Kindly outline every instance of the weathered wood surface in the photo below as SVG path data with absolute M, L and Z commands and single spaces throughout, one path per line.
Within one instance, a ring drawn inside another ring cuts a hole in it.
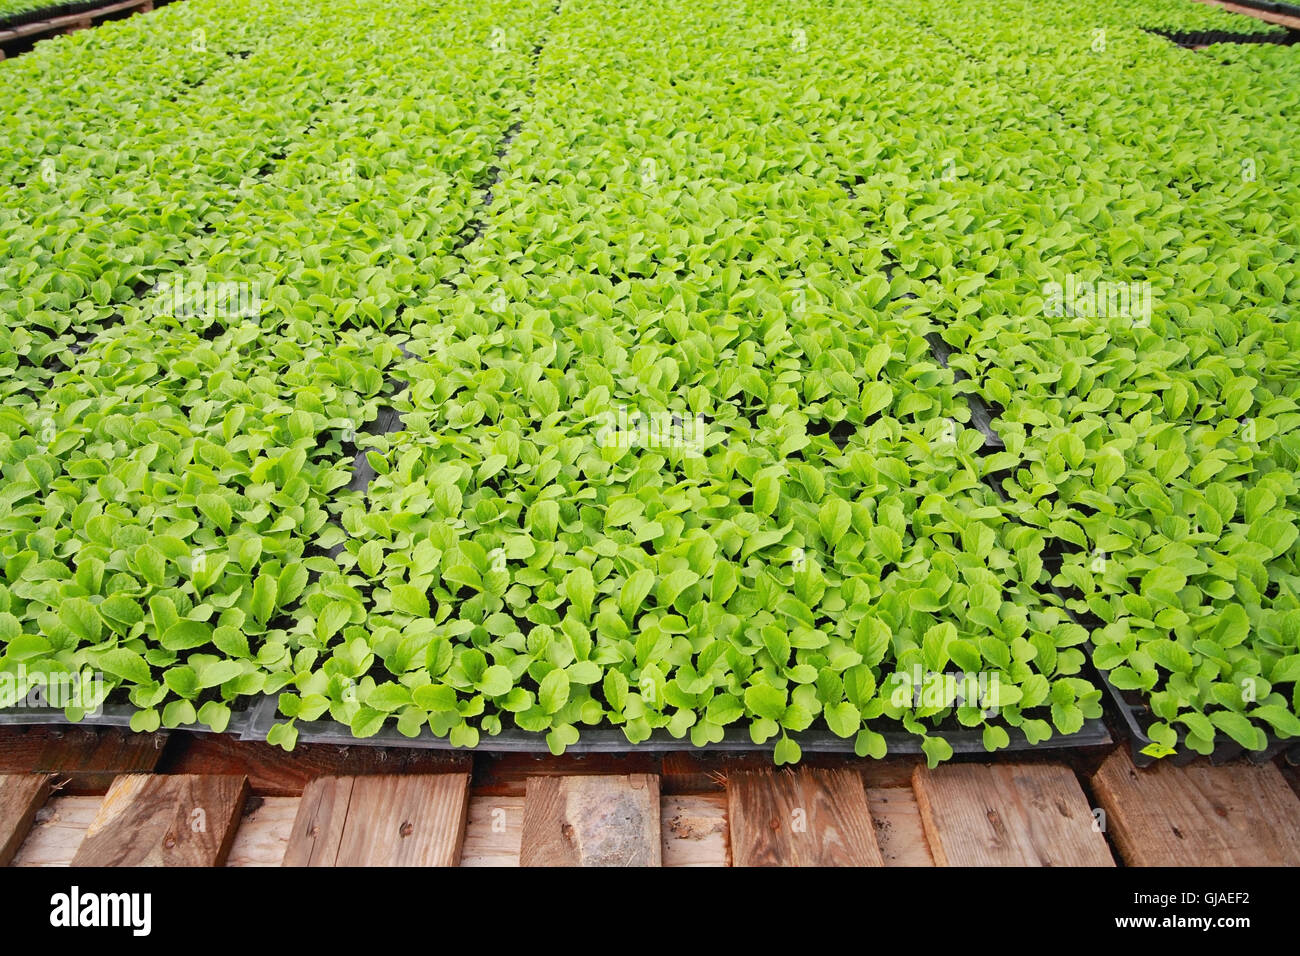
M 615 776 L 532 777 L 528 780 L 523 815 L 520 864 L 524 866 L 662 866 L 662 845 L 659 780 L 656 775 L 632 774 Z
M 884 866 L 884 860 L 877 840 L 862 778 L 856 771 L 802 768 L 792 770 L 732 773 L 728 778 L 727 789 L 732 861 L 735 866 Z
M 104 798 L 73 859 L 73 866 L 217 866 L 224 863 L 232 843 L 248 791 L 247 780 L 241 776 L 168 776 L 135 774 L 119 777 Z
M 867 800 L 877 840 L 885 866 L 912 867 L 934 867 L 934 863 L 925 834 L 915 794 L 911 787 L 892 786 L 867 789 Z
M 1093 791 L 1105 812 L 1108 831 L 1125 863 L 1133 866 L 1300 866 L 1300 801 L 1273 764 L 1254 765 L 1244 761 L 1218 767 L 1198 762 L 1180 768 L 1163 761 L 1141 771 L 1134 766 L 1127 750 L 1121 748 L 1111 755 L 1092 780 Z
M 8 866 L 27 837 L 33 825 L 37 813 L 44 804 L 50 793 L 50 776 L 46 774 L 0 774 L 0 866 Z
M 914 788 L 929 847 L 936 863 L 945 866 L 1114 866 L 1114 861 L 1078 780 L 1069 768 L 1047 764 L 959 764 L 915 771 Z
M 300 796 L 312 780 L 324 777 L 409 774 L 470 773 L 472 759 L 468 753 L 379 747 L 300 744 L 291 753 L 267 743 L 242 741 L 219 735 L 187 735 L 182 745 L 169 752 L 161 768 L 167 772 L 207 774 L 239 773 L 248 776 L 252 793 L 262 796 Z
M 55 774 L 54 784 L 63 795 L 104 794 L 120 774 L 151 772 L 157 768 L 169 736 L 166 732 L 151 734 L 135 734 L 116 728 L 41 726 L 39 727 L 0 727 L 0 773 L 45 772 Z
M 327 778 L 312 781 L 302 796 L 283 861 L 285 866 L 457 866 L 460 858 L 468 811 L 469 777 L 465 774 L 394 775 Z

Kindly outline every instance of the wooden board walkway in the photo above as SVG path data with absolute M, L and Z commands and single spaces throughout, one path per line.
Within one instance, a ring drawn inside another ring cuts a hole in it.
M 797 769 L 775 769 L 763 754 L 649 753 L 549 756 L 533 754 L 435 753 L 369 747 L 300 747 L 292 753 L 209 735 L 131 735 L 115 730 L 0 727 L 0 865 L 403 866 L 929 866 L 1300 865 L 1300 779 L 1290 767 L 1248 764 L 1135 767 L 1123 748 L 1085 763 L 1060 755 L 953 763 L 929 771 L 909 756 L 874 762 L 816 754 Z
M 117 778 L 97 809 L 73 858 L 72 866 L 219 866 L 226 861 L 249 789 L 244 776 L 205 776 L 134 774 Z
M 647 774 L 624 775 L 562 776 L 537 776 L 528 780 L 522 816 L 520 865 L 530 867 L 559 866 L 662 866 L 659 777 Z
M 139 865 L 267 866 L 321 865 L 450 866 L 929 866 L 1300 865 L 1300 799 L 1283 769 L 1271 764 L 1135 768 L 1124 749 L 1085 766 L 1058 756 L 948 764 L 930 772 L 909 757 L 878 761 L 818 757 L 795 769 L 775 770 L 762 756 L 697 754 L 576 756 L 458 754 L 431 759 L 416 753 L 363 747 L 315 747 L 290 755 L 178 733 L 166 746 L 131 747 L 129 734 L 79 729 L 56 738 L 44 732 L 0 730 L 0 864 L 20 866 Z M 93 774 L 80 776 L 58 766 L 58 754 L 70 759 L 99 754 Z

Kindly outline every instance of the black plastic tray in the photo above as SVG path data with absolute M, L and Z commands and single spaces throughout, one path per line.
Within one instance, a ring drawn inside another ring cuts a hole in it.
M 1300 42 L 1300 32 L 1292 31 L 1280 27 L 1275 31 L 1262 31 L 1251 33 L 1239 33 L 1219 30 L 1203 31 L 1174 31 L 1158 28 L 1142 28 L 1147 32 L 1159 36 L 1187 49 L 1197 49 L 1216 44 L 1261 45 L 1275 45 L 1290 46 Z
M 1232 0 L 1239 5 L 1270 12 L 1294 16 L 1300 16 L 1300 6 L 1293 4 L 1271 0 Z
M 0 30 L 7 29 L 48 20 L 59 16 L 90 11 L 110 5 L 114 0 L 82 0 L 82 2 L 70 2 L 54 3 L 23 12 L 0 16 Z
M 47 707 L 12 708 L 0 710 L 0 726 L 69 726 L 130 728 L 131 717 L 138 709 L 128 704 L 106 704 L 98 715 L 88 715 L 79 721 L 70 720 L 61 708 Z M 247 707 L 236 711 L 232 710 L 230 720 L 223 734 L 245 739 L 255 710 L 261 701 L 252 701 Z M 173 728 L 160 727 L 159 730 L 181 730 L 191 732 L 212 734 L 217 733 L 203 723 L 196 723 Z
M 971 414 L 971 424 L 979 430 L 984 437 L 984 451 L 1000 450 L 1005 447 L 1004 442 L 993 427 L 992 422 L 997 416 L 994 410 L 976 393 L 966 393 L 964 397 Z M 929 333 L 926 338 L 937 361 L 945 368 L 949 368 L 949 358 L 956 351 L 944 341 L 938 333 Z M 954 370 L 954 380 L 960 381 L 969 377 L 961 370 Z
M 475 748 L 455 748 L 447 738 L 436 737 L 426 725 L 417 737 L 407 737 L 388 724 L 370 738 L 356 738 L 347 726 L 331 720 L 297 721 L 299 743 L 344 746 L 366 746 L 437 750 L 467 749 L 482 752 L 550 753 L 545 734 L 509 729 L 495 736 L 483 735 Z M 719 752 L 772 752 L 776 741 L 755 745 L 745 729 L 735 728 L 725 731 L 723 740 L 697 749 L 687 737 L 675 738 L 662 729 L 654 731 L 649 739 L 634 745 L 616 728 L 583 728 L 578 742 L 566 747 L 566 753 L 620 753 L 701 750 Z M 1102 719 L 1090 719 L 1073 735 L 1056 735 L 1036 745 L 1015 740 L 997 753 L 1109 746 L 1114 741 Z M 838 737 L 826 731 L 790 734 L 805 753 L 854 753 L 854 739 Z M 277 720 L 277 697 L 265 696 L 256 706 L 242 739 L 263 741 Z M 948 742 L 955 754 L 986 754 L 980 729 L 964 729 L 930 734 Z M 890 755 L 922 753 L 920 738 L 904 731 L 882 732 Z

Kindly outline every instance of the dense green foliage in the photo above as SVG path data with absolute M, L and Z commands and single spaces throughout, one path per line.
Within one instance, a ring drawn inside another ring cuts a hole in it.
M 1084 655 L 1151 702 L 1157 748 L 1300 734 L 1300 575 L 1297 571 L 1300 327 L 1292 322 L 1300 190 L 1287 162 L 1300 92 L 1293 48 L 1183 50 L 1139 28 L 1238 29 L 1239 17 L 1180 0 L 1130 4 L 705 2 L 343 3 L 188 0 L 145 17 L 96 29 L 0 65 L 9 98 L 0 106 L 0 570 L 0 672 L 101 669 L 138 710 L 134 726 L 225 725 L 230 706 L 272 692 L 285 719 L 271 739 L 292 747 L 296 722 L 329 715 L 366 737 L 388 722 L 469 744 L 509 726 L 542 733 L 560 751 L 587 726 L 618 725 L 634 743 L 659 728 L 703 745 L 734 724 L 797 760 L 794 734 L 821 725 L 877 756 L 891 727 L 919 735 L 932 761 L 949 755 L 939 728 L 981 727 L 988 749 L 1073 732 L 1102 709 Z M 945 671 L 987 678 L 978 701 L 951 686 L 914 697 L 895 675 Z M 1052 303 L 1052 288 L 1147 288 L 1150 310 L 1102 308 L 1106 296 Z M 998 449 L 969 423 L 973 395 L 995 406 Z M 354 445 L 376 473 L 366 487 L 349 487 Z M 385 406 L 401 415 L 397 432 L 367 433 Z M 253 290 L 238 310 L 212 289 Z M 947 367 L 934 356 L 934 335 L 956 350 Z

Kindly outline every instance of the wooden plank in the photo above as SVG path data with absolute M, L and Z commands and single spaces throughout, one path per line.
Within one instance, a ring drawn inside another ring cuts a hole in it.
M 1145 770 L 1136 769 L 1126 748 L 1120 748 L 1106 761 L 1092 780 L 1093 791 L 1106 815 L 1106 827 L 1124 862 L 1134 866 L 1300 866 L 1300 801 L 1273 764 L 1255 765 L 1243 762 L 1218 767 L 1200 763 L 1179 767 L 1160 762 Z
M 54 796 L 37 812 L 32 830 L 13 861 L 15 867 L 65 867 L 70 865 L 102 803 L 101 796 Z
M 264 867 L 281 866 L 300 802 L 300 797 L 261 797 L 250 798 L 238 827 L 225 866 L 230 867 Z
M 710 793 L 691 795 L 661 795 L 660 807 L 662 859 L 663 866 L 727 866 L 729 861 L 725 795 Z M 461 863 L 461 867 L 518 866 L 520 862 L 525 797 L 473 795 L 471 799 Z
M 393 748 L 299 744 L 291 753 L 266 743 L 241 741 L 214 734 L 186 734 L 171 745 L 159 769 L 169 773 L 202 774 L 243 774 L 248 777 L 252 793 L 262 796 L 301 796 L 311 781 L 319 778 L 390 774 L 470 773 L 473 758 L 467 753 Z
M 484 796 L 525 796 L 529 779 L 536 776 L 554 776 L 660 774 L 664 754 L 638 752 L 624 753 L 564 754 L 559 756 L 531 753 L 476 753 L 474 761 L 474 794 Z
M 136 774 L 120 777 L 108 791 L 73 860 L 73 866 L 217 866 L 225 863 L 249 788 L 244 776 L 165 776 Z
M 521 796 L 474 796 L 470 798 L 465 838 L 459 866 L 466 867 L 504 866 L 515 867 L 519 865 L 525 799 Z
M 878 845 L 861 775 L 851 770 L 802 768 L 795 770 L 742 772 L 729 775 L 727 789 L 732 858 L 734 866 L 882 866 L 884 862 Z
M 338 777 L 317 779 L 309 783 L 302 796 L 282 863 L 285 866 L 334 866 L 347 820 L 348 809 L 355 777 Z
M 723 794 L 673 795 L 662 797 L 660 813 L 662 832 L 662 862 L 665 867 L 727 866 L 730 862 L 727 817 L 727 799 L 724 793 Z
M 663 754 L 660 772 L 660 782 L 661 796 L 725 792 L 726 770 L 718 755 L 707 751 L 692 752 L 671 752 Z
M 1051 764 L 964 764 L 942 766 L 932 771 L 918 767 L 912 782 L 933 859 L 942 866 L 1114 866 L 1104 835 L 1094 823 L 1093 813 L 1072 770 Z
M 14 860 L 14 866 L 27 867 L 69 866 L 102 802 L 102 798 L 93 796 L 55 796 L 37 813 L 34 827 Z M 249 797 L 225 863 L 229 867 L 260 867 L 281 865 L 300 799 L 296 797 Z
M 520 864 L 524 866 L 661 866 L 662 860 L 659 778 L 654 774 L 587 776 L 538 776 L 528 779 L 522 828 Z
M 661 792 L 665 794 L 690 794 L 725 791 L 728 774 L 749 771 L 761 772 L 772 768 L 771 755 L 764 753 L 709 751 L 676 751 L 663 754 L 661 776 Z M 866 787 L 910 787 L 911 775 L 922 758 L 911 756 L 898 756 L 877 760 L 864 760 L 846 754 L 804 753 L 800 766 L 816 769 L 832 769 L 851 768 L 861 772 Z
M 48 772 L 57 775 L 56 788 L 64 795 L 104 794 L 120 774 L 151 772 L 159 765 L 168 733 L 136 734 L 116 728 L 66 727 L 0 727 L 0 773 Z
M 36 815 L 50 794 L 50 777 L 46 774 L 13 774 L 0 776 L 0 866 L 9 866 L 31 829 Z
M 303 794 L 284 858 L 285 866 L 456 866 L 460 859 L 468 807 L 468 774 L 428 774 L 420 775 L 384 775 L 314 780 Z
M 875 829 L 875 834 L 885 866 L 914 867 L 934 867 L 934 861 L 929 848 L 914 791 L 909 787 L 894 787 L 867 788 L 867 801 Z

